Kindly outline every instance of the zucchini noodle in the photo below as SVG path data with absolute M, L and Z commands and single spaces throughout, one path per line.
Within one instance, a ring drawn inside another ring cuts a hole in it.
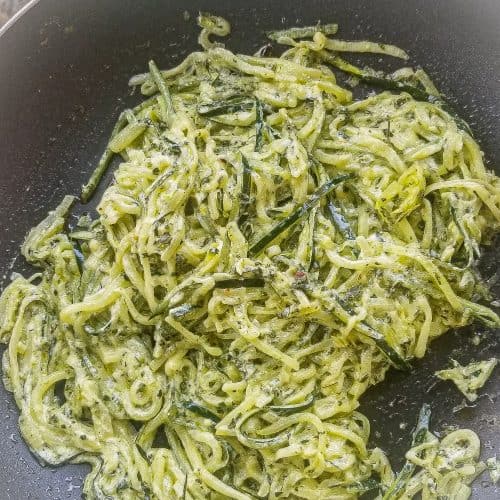
M 420 467 L 419 472 L 409 479 L 402 493 L 398 498 L 402 500 L 408 500 L 420 493 L 422 500 L 441 498 L 466 499 L 470 497 L 471 492 L 470 483 L 486 469 L 486 465 L 479 460 L 480 448 L 479 438 L 472 430 L 462 429 L 451 432 L 440 441 L 429 431 L 423 443 L 410 449 L 406 455 L 408 462 Z
M 474 402 L 478 397 L 477 391 L 484 385 L 497 365 L 498 361 L 495 357 L 488 360 L 477 362 L 472 362 L 466 366 L 462 366 L 453 359 L 453 368 L 441 370 L 435 373 L 437 377 L 443 380 L 450 380 L 454 382 L 457 387 L 469 401 Z
M 69 230 L 65 221 L 75 199 L 69 196 L 27 236 L 21 252 L 41 272 L 28 279 L 17 275 L 0 297 L 0 340 L 8 345 L 3 358 L 4 380 L 20 409 L 20 430 L 34 454 L 49 465 L 87 462 L 93 467 L 83 486 L 86 499 L 201 499 L 356 498 L 370 489 L 408 499 L 421 492 L 424 498 L 466 498 L 478 469 L 479 440 L 470 430 L 459 430 L 439 441 L 428 433 L 408 453 L 407 481 L 391 486 L 396 479 L 383 450 L 369 447 L 370 423 L 357 409 L 363 392 L 383 379 L 388 368 L 408 369 L 411 358 L 424 356 L 430 341 L 448 330 L 478 320 L 495 327 L 500 324 L 497 314 L 484 305 L 486 290 L 475 270 L 482 244 L 490 243 L 500 224 L 500 180 L 484 167 L 481 151 L 463 124 L 447 107 L 425 73 L 407 68 L 389 77 L 349 65 L 337 53 L 367 52 L 405 58 L 407 53 L 392 45 L 327 38 L 337 31 L 336 25 L 296 28 L 268 35 L 288 46 L 280 57 L 236 55 L 209 37 L 228 35 L 231 26 L 221 17 L 200 14 L 202 51 L 191 54 L 175 68 L 162 71 L 151 60 L 148 72 L 130 79 L 149 98 L 121 115 L 103 156 L 81 196 L 87 201 L 116 153 L 124 157 L 98 204 L 96 217 L 82 216 Z M 336 81 L 339 70 L 388 89 L 358 101 Z

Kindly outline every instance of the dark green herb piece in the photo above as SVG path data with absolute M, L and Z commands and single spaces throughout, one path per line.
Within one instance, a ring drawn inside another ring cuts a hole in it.
M 256 130 L 255 151 L 261 151 L 263 145 L 263 141 L 264 137 L 263 136 L 265 128 L 263 107 L 261 101 L 258 99 L 255 100 L 256 115 L 255 130 Z
M 411 462 L 406 461 L 403 467 L 383 497 L 383 500 L 392 500 L 398 498 L 416 469 L 416 465 Z M 431 412 L 430 406 L 428 404 L 424 403 L 421 408 L 415 429 L 413 433 L 412 444 L 412 448 L 425 442 L 429 427 Z
M 215 423 L 219 423 L 220 419 L 217 415 L 205 407 L 193 401 L 190 401 L 183 404 L 184 408 L 202 417 L 210 420 Z
M 174 109 L 169 89 L 160 71 L 152 59 L 149 63 L 149 68 L 151 76 L 155 83 L 159 91 L 161 96 L 160 101 L 160 107 L 162 112 L 162 116 L 163 120 L 167 126 L 170 126 L 172 122 L 174 111 Z
M 152 500 L 151 493 L 151 491 L 147 485 L 141 480 L 141 486 L 142 492 L 144 496 L 144 500 Z M 140 471 L 138 474 L 139 477 L 141 477 Z
M 214 101 L 210 103 L 200 104 L 197 108 L 198 115 L 199 114 L 206 117 L 211 117 L 226 114 L 230 114 L 249 110 L 253 108 L 255 104 L 255 101 L 245 97 L 238 96 L 222 101 Z
M 332 194 L 328 194 L 328 202 L 326 208 L 327 214 L 330 218 L 334 226 L 335 226 L 345 239 L 351 240 L 355 240 L 356 238 L 354 231 L 353 231 L 349 222 L 344 216 L 333 200 Z M 311 164 L 311 171 L 316 185 L 320 184 L 321 182 L 327 175 L 322 164 L 317 160 L 313 156 L 309 155 L 309 160 Z M 359 252 L 357 250 L 353 250 L 356 256 Z
M 240 279 L 229 279 L 217 281 L 214 288 L 253 288 L 251 287 L 261 288 L 265 286 L 265 281 L 261 278 L 244 278 Z
M 348 221 L 334 204 L 332 201 L 329 201 L 327 205 L 327 210 L 330 217 L 334 225 L 339 231 L 345 239 L 354 240 L 356 239 Z
M 317 189 L 313 194 L 309 196 L 307 201 L 305 202 L 290 215 L 281 221 L 263 237 L 251 246 L 248 253 L 250 257 L 255 257 L 274 241 L 278 236 L 297 222 L 309 212 L 313 207 L 319 203 L 322 198 L 333 190 L 337 185 L 346 180 L 352 178 L 352 174 L 343 174 L 345 175 L 340 175 L 330 180 Z
M 240 212 L 238 220 L 238 225 L 241 230 L 243 226 L 247 220 L 249 215 L 248 211 L 250 203 L 251 189 L 251 168 L 245 156 L 241 154 L 242 160 L 243 169 L 242 178 L 241 197 L 240 206 Z
M 350 492 L 357 493 L 364 493 L 376 489 L 380 488 L 380 484 L 375 478 L 369 478 L 362 481 L 355 482 L 348 485 L 347 488 Z
M 162 140 L 166 142 L 171 150 L 179 154 L 181 151 L 181 147 L 180 145 L 164 135 L 162 136 Z
M 306 264 L 306 268 L 309 272 L 312 269 L 315 259 L 316 250 L 314 237 L 315 233 L 316 217 L 316 211 L 312 210 L 310 213 L 308 218 L 309 230 L 310 233 L 309 238 L 309 244 L 310 252 L 308 256 L 308 260 Z
M 200 312 L 200 306 L 194 305 L 187 303 L 185 303 L 180 305 L 169 310 L 169 313 L 174 319 L 179 320 L 183 319 L 184 320 L 188 320 L 193 319 L 192 317 L 197 315 L 195 314 Z
M 81 251 L 80 246 L 77 241 L 73 241 L 73 250 L 80 274 L 83 272 L 85 259 L 83 254 Z

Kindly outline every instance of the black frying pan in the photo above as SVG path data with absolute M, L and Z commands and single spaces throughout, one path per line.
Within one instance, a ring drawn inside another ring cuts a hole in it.
M 342 37 L 378 39 L 398 44 L 410 52 L 412 65 L 422 65 L 453 103 L 461 116 L 469 121 L 492 169 L 500 163 L 500 0 L 82 0 L 44 0 L 32 2 L 20 17 L 0 32 L 0 287 L 6 286 L 11 270 L 23 271 L 24 263 L 16 257 L 25 233 L 68 193 L 78 194 L 81 183 L 87 179 L 107 141 L 112 124 L 123 107 L 140 99 L 129 95 L 128 76 L 146 70 L 146 62 L 152 57 L 162 66 L 171 66 L 196 48 L 197 29 L 194 20 L 198 10 L 212 11 L 230 19 L 234 32 L 228 46 L 237 51 L 251 52 L 264 43 L 263 31 L 283 26 L 314 23 L 318 20 L 340 23 Z M 498 368 L 482 392 L 490 395 L 481 397 L 474 407 L 453 411 L 463 399 L 451 384 L 434 380 L 433 371 L 446 365 L 450 354 L 460 362 L 500 355 L 497 333 L 475 327 L 446 335 L 434 343 L 426 361 L 415 363 L 412 373 L 390 371 L 385 381 L 364 397 L 361 410 L 372 420 L 372 443 L 386 449 L 394 466 L 399 469 L 419 407 L 425 400 L 433 406 L 433 430 L 440 432 L 448 425 L 469 426 L 480 434 L 485 458 L 500 453 L 500 380 Z M 28 451 L 17 431 L 17 412 L 12 397 L 0 387 L 0 499 L 79 499 L 81 480 L 87 469 L 82 466 L 67 466 L 56 470 L 42 469 Z M 500 494 L 486 479 L 475 484 L 475 499 L 499 499 Z M 484 255 L 484 277 L 491 277 L 498 268 L 494 248 Z M 480 332 L 482 340 L 478 347 L 470 343 L 471 331 Z M 184 10 L 191 14 L 190 22 L 184 21 Z

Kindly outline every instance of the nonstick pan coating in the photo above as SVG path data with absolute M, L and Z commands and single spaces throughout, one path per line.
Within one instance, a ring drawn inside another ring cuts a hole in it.
M 500 163 L 500 0 L 247 0 L 43 0 L 31 4 L 21 17 L 0 33 L 0 287 L 7 285 L 11 272 L 25 269 L 18 250 L 26 232 L 68 193 L 78 194 L 81 183 L 87 179 L 105 145 L 112 124 L 123 107 L 140 99 L 129 95 L 128 76 L 145 70 L 147 61 L 152 57 L 163 67 L 170 66 L 197 48 L 195 18 L 198 10 L 214 12 L 230 19 L 234 33 L 227 45 L 234 50 L 252 52 L 264 43 L 264 31 L 276 27 L 338 21 L 342 38 L 364 38 L 394 43 L 410 51 L 410 64 L 423 66 L 465 119 L 469 121 L 492 169 Z M 498 332 L 490 332 L 476 325 L 468 330 L 450 333 L 434 343 L 426 360 L 414 364 L 412 373 L 389 372 L 387 380 L 364 396 L 361 409 L 372 421 L 372 444 L 386 449 L 395 468 L 399 468 L 410 441 L 411 429 L 422 401 L 431 403 L 433 410 L 432 428 L 439 432 L 452 425 L 471 427 L 481 435 L 484 458 L 500 454 L 499 401 L 500 384 L 499 369 L 490 379 L 474 407 L 455 410 L 463 399 L 451 383 L 435 382 L 433 371 L 446 365 L 450 354 L 460 362 L 500 355 Z M 17 413 L 12 396 L 0 387 L 0 499 L 75 499 L 81 496 L 80 483 L 87 470 L 86 466 L 68 466 L 57 469 L 40 468 L 18 434 Z M 500 498 L 500 493 L 485 477 L 474 485 L 474 498 L 485 499 Z M 498 253 L 494 245 L 484 256 L 482 270 L 487 279 L 497 271 Z M 471 332 L 478 332 L 482 339 L 478 347 L 471 344 Z M 373 61 L 386 68 L 387 61 Z

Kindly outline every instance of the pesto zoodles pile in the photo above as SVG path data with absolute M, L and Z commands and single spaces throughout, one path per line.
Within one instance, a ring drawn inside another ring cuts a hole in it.
M 439 441 L 429 430 L 429 407 L 422 408 L 405 467 L 395 475 L 382 449 L 367 447 L 371 424 L 357 409 L 362 393 L 382 379 L 390 366 L 407 370 L 411 359 L 424 356 L 430 341 L 448 330 L 477 320 L 498 327 L 500 318 L 486 306 L 488 293 L 476 271 L 481 244 L 487 244 L 500 226 L 500 180 L 484 167 L 482 154 L 465 123 L 454 115 L 424 72 L 406 67 L 389 75 L 348 63 L 343 52 L 375 53 L 407 59 L 405 52 L 393 45 L 337 40 L 335 24 L 270 33 L 270 38 L 289 47 L 280 57 L 269 56 L 269 45 L 253 55 L 234 54 L 209 37 L 229 34 L 229 23 L 217 16 L 199 15 L 201 52 L 193 52 L 177 67 L 161 72 L 151 60 L 148 73 L 131 78 L 131 85 L 140 86 L 146 100 L 121 114 L 108 146 L 81 197 L 89 199 L 115 153 L 124 158 L 97 206 L 98 217 L 82 216 L 69 232 L 64 223 L 74 199 L 70 196 L 26 237 L 22 254 L 41 271 L 28 279 L 17 275 L 0 298 L 0 339 L 8 344 L 3 361 L 5 382 L 21 410 L 20 429 L 31 450 L 46 463 L 87 462 L 93 467 L 83 486 L 86 499 L 261 499 L 295 498 L 350 499 L 372 489 L 382 498 L 468 498 L 470 482 L 485 468 L 479 460 L 479 438 L 470 430 L 458 430 Z M 341 72 L 378 90 L 360 101 L 336 81 Z

